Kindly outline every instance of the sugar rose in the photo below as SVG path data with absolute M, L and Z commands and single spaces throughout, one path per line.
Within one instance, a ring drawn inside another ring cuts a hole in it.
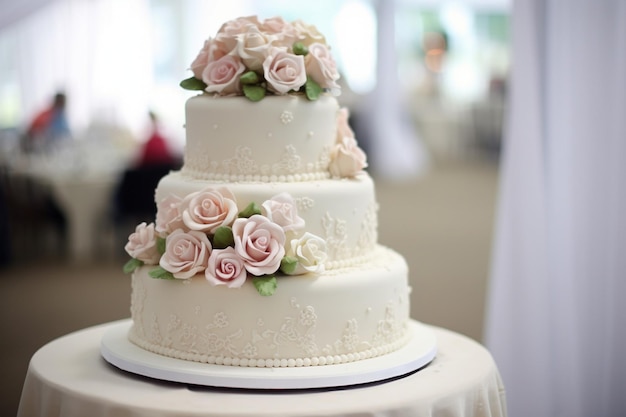
M 135 232 L 130 235 L 127 243 L 125 246 L 125 250 L 131 257 L 139 260 L 149 265 L 155 265 L 159 262 L 160 254 L 157 247 L 157 235 L 155 230 L 155 226 L 153 223 L 147 224 L 144 222 L 136 226 Z
M 308 46 L 309 53 L 306 56 L 305 61 L 306 71 L 309 76 L 323 88 L 328 89 L 338 94 L 340 88 L 336 81 L 340 78 L 336 64 L 327 46 L 321 43 L 314 43 Z
M 237 35 L 237 44 L 236 49 L 237 53 L 241 58 L 247 69 L 254 71 L 261 71 L 263 68 L 263 63 L 267 55 L 272 43 L 276 38 L 272 35 L 261 32 L 256 26 L 250 26 L 246 32 L 241 34 Z
M 224 249 L 214 249 L 211 253 L 205 273 L 206 279 L 213 285 L 225 285 L 230 288 L 236 288 L 242 286 L 246 279 L 247 273 L 243 261 L 231 246 Z
M 281 45 L 285 45 L 290 46 L 298 39 L 298 34 L 296 29 L 291 23 L 287 22 L 281 17 L 272 17 L 264 20 L 260 28 L 264 31 L 271 34 L 276 36 Z
M 293 275 L 315 272 L 323 272 L 325 263 L 327 259 L 327 246 L 325 240 L 313 234 L 307 232 L 301 237 L 290 241 L 286 252 L 287 256 L 296 258 L 298 262 L 296 268 L 292 274 Z
M 263 214 L 275 223 L 282 227 L 285 232 L 290 232 L 300 230 L 304 228 L 305 222 L 302 218 L 298 216 L 297 207 L 293 198 L 290 194 L 283 192 L 262 203 Z
M 246 16 L 244 17 L 240 17 L 226 22 L 222 25 L 218 31 L 218 34 L 222 34 L 230 36 L 235 36 L 239 34 L 244 33 L 252 26 L 257 27 L 262 26 L 257 16 Z
M 239 93 L 242 89 L 239 80 L 239 76 L 247 69 L 238 56 L 226 55 L 219 59 L 211 62 L 207 65 L 202 73 L 202 79 L 207 85 L 206 92 L 214 92 L 223 95 L 230 95 Z
M 214 233 L 217 228 L 224 225 L 230 225 L 237 216 L 238 210 L 234 195 L 227 188 L 215 189 L 210 188 L 192 193 L 185 197 L 181 204 L 181 214 L 185 226 L 192 230 Z
M 337 123 L 337 142 L 341 142 L 344 137 L 354 138 L 355 137 L 354 133 L 349 124 L 349 110 L 343 106 L 338 112 Z
M 290 90 L 298 91 L 306 82 L 306 74 L 303 56 L 291 54 L 282 48 L 273 47 L 269 50 L 269 54 L 263 64 L 264 76 L 268 83 L 271 90 L 279 94 L 287 94 Z
M 341 141 L 331 150 L 331 160 L 329 166 L 329 170 L 332 175 L 336 177 L 353 177 L 367 167 L 366 156 L 364 152 L 359 148 L 354 138 L 347 137 L 343 137 Z
M 227 46 L 226 44 L 218 39 L 207 39 L 202 48 L 190 66 L 195 78 L 199 79 L 203 79 L 203 73 L 208 64 L 221 58 L 226 55 L 232 47 Z
M 212 249 L 211 244 L 206 234 L 198 231 L 192 231 L 186 232 L 181 229 L 177 229 L 168 236 L 166 240 L 166 248 L 165 252 L 159 261 L 159 265 L 168 272 L 172 273 L 175 278 L 182 279 L 187 279 L 205 270 L 207 266 L 209 257 Z
M 155 229 L 160 236 L 164 237 L 166 234 L 184 226 L 179 208 L 182 200 L 180 197 L 174 195 L 170 195 L 157 203 L 156 224 Z
M 301 20 L 297 20 L 292 23 L 295 28 L 298 32 L 300 41 L 307 45 L 314 43 L 319 43 L 326 44 L 325 38 L 318 30 L 315 26 L 306 23 Z
M 272 222 L 267 218 L 259 214 L 246 218 L 240 218 L 235 221 L 232 227 L 236 253 L 243 260 L 246 270 L 252 274 L 257 276 L 274 273 L 279 267 L 285 252 L 284 246 L 286 238 L 282 227 Z
M 196 79 L 202 79 L 202 73 L 209 61 L 209 56 L 211 45 L 211 39 L 205 41 L 203 47 L 200 51 L 197 56 L 191 64 L 190 67 Z

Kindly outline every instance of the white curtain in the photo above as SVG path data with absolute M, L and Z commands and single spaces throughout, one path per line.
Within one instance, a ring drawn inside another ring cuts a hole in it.
M 21 122 L 26 124 L 31 116 L 48 104 L 56 90 L 64 90 L 68 96 L 68 118 L 74 131 L 82 129 L 94 122 L 115 124 L 138 130 L 146 123 L 153 79 L 152 60 L 152 39 L 149 0 L 135 0 L 130 2 L 123 0 L 55 0 L 47 2 L 18 21 L 3 27 L 0 32 L 3 39 L 13 44 L 5 58 L 12 60 L 13 65 L 3 67 L 14 68 L 20 93 L 19 112 L 25 118 Z
M 394 0 L 375 0 L 377 19 L 377 72 L 376 87 L 362 108 L 363 127 L 370 132 L 370 139 L 368 151 L 368 161 L 374 173 L 379 177 L 395 180 L 409 179 L 421 174 L 429 167 L 429 156 L 416 131 L 410 117 L 410 113 L 397 74 L 397 59 L 395 39 L 395 23 L 396 5 Z
M 609 0 L 518 0 L 513 3 L 513 63 L 510 104 L 501 174 L 501 183 L 484 341 L 494 355 L 505 384 L 510 417 L 626 416 L 626 223 L 626 2 Z

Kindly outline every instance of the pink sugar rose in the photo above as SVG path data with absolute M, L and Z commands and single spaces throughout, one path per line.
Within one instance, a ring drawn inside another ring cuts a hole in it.
M 327 46 L 321 43 L 316 42 L 308 46 L 309 52 L 305 59 L 306 71 L 309 76 L 322 87 L 338 93 L 340 88 L 336 82 L 339 78 L 339 75 L 336 64 Z
M 355 137 L 354 133 L 349 124 L 349 110 L 344 107 L 339 109 L 337 120 L 337 142 L 339 142 L 345 137 L 353 138 Z
M 265 19 L 260 25 L 260 29 L 269 33 L 276 34 L 285 31 L 286 28 L 292 27 L 290 23 L 289 23 L 279 16 L 274 17 Z
M 190 67 L 196 79 L 202 79 L 202 73 L 204 69 L 208 63 L 209 59 L 209 53 L 211 45 L 211 39 L 205 41 L 203 47 L 200 51 L 197 56 L 191 64 Z
M 280 266 L 281 261 L 285 253 L 284 245 L 286 239 L 285 234 L 282 228 L 265 217 L 261 215 L 254 215 L 249 218 L 240 218 L 235 221 L 232 227 L 235 244 L 235 250 L 239 257 L 243 260 L 246 270 L 252 274 L 259 276 L 276 272 Z
M 230 36 L 235 36 L 242 33 L 246 32 L 250 26 L 260 27 L 262 25 L 259 21 L 257 16 L 248 16 L 244 17 L 240 17 L 226 22 L 222 25 L 218 31 L 218 34 L 224 34 Z
M 305 222 L 302 218 L 298 216 L 297 207 L 293 198 L 290 194 L 283 192 L 262 203 L 263 214 L 273 222 L 282 227 L 285 232 L 290 232 L 300 230 L 304 228 Z
M 225 226 L 230 225 L 237 216 L 238 210 L 234 195 L 228 189 L 224 188 L 217 189 L 207 188 L 207 189 L 192 193 L 186 196 L 181 203 L 181 209 L 182 219 L 185 226 L 192 230 L 214 233 L 221 226 Z
M 181 229 L 177 229 L 168 236 L 166 240 L 166 250 L 160 260 L 159 265 L 168 272 L 172 273 L 175 278 L 182 279 L 187 279 L 206 269 L 212 248 L 211 244 L 206 234 L 198 231 L 192 231 L 186 232 Z
M 136 226 L 135 232 L 130 235 L 127 243 L 125 246 L 125 250 L 131 257 L 139 260 L 149 265 L 155 265 L 158 263 L 161 256 L 157 247 L 157 236 L 154 223 L 147 224 L 144 222 Z
M 226 55 L 215 61 L 209 62 L 202 73 L 202 79 L 207 85 L 206 92 L 214 92 L 222 95 L 237 94 L 242 90 L 239 81 L 239 76 L 247 69 L 238 56 Z
M 184 226 L 179 208 L 182 200 L 179 196 L 171 195 L 161 200 L 157 205 L 156 224 L 155 229 L 160 236 L 165 237 L 166 234 Z
M 332 175 L 336 177 L 353 177 L 367 167 L 366 156 L 364 152 L 359 148 L 355 139 L 346 136 L 338 143 L 334 147 L 331 151 L 331 161 L 329 166 L 329 170 Z
M 203 73 L 208 64 L 225 56 L 229 51 L 222 41 L 221 42 L 215 39 L 207 39 L 202 48 L 190 66 L 195 78 L 199 79 L 203 79 Z
M 232 247 L 228 247 L 224 249 L 215 249 L 212 251 L 208 261 L 208 266 L 205 272 L 206 279 L 213 285 L 227 285 L 228 288 L 237 288 L 244 284 L 247 277 L 247 272 L 244 266 L 243 260 L 240 258 Z
M 269 50 L 269 54 L 263 63 L 264 76 L 272 90 L 279 94 L 286 94 L 292 90 L 298 91 L 306 82 L 306 75 L 304 61 L 304 57 L 300 55 L 289 54 L 284 48 L 273 47 Z
M 263 63 L 275 38 L 274 36 L 261 32 L 256 26 L 249 26 L 247 32 L 237 35 L 237 41 L 236 52 L 241 58 L 246 67 L 250 70 L 255 71 L 261 71 L 263 67 Z
M 277 16 L 272 18 L 265 19 L 262 23 L 260 29 L 268 33 L 276 36 L 281 46 L 291 46 L 298 39 L 298 35 L 297 31 L 293 25 L 282 18 Z

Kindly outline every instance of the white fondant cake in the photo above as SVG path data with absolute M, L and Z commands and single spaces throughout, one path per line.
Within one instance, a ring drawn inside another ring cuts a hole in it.
M 186 136 L 185 165 L 181 172 L 196 178 L 232 181 L 261 181 L 266 182 L 303 181 L 328 178 L 329 154 L 336 141 L 336 120 L 339 107 L 335 97 L 323 96 L 315 101 L 309 101 L 300 96 L 267 96 L 259 104 L 242 97 L 215 97 L 203 95 L 189 99 L 186 104 Z
M 215 38 L 208 40 L 191 67 L 195 75 L 180 85 L 205 92 L 186 101 L 186 148 L 183 168 L 162 178 L 154 194 L 158 211 L 154 223 L 138 225 L 125 248 L 132 258 L 124 269 L 132 273 L 131 309 L 133 325 L 128 338 L 143 349 L 163 355 L 196 362 L 234 366 L 274 367 L 315 366 L 357 361 L 396 351 L 408 342 L 409 304 L 408 266 L 401 255 L 377 244 L 377 205 L 373 181 L 365 171 L 366 161 L 347 122 L 348 114 L 330 93 L 337 90 L 337 74 L 323 37 L 312 27 L 299 22 L 288 23 L 277 17 L 261 22 L 251 16 L 226 23 Z

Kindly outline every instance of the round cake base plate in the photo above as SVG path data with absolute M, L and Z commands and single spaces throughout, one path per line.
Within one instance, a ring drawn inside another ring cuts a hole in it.
M 129 341 L 127 335 L 133 322 L 129 319 L 114 324 L 103 335 L 101 343 L 101 353 L 106 361 L 123 370 L 136 374 L 162 380 L 206 386 L 232 388 L 261 389 L 301 389 L 343 387 L 378 382 L 399 377 L 413 372 L 429 364 L 436 355 L 436 337 L 430 329 L 421 323 L 413 320 L 408 324 L 412 336 L 410 340 L 403 348 L 382 356 L 354 362 L 321 366 L 274 368 L 242 367 L 204 364 L 166 357 L 144 350 Z

